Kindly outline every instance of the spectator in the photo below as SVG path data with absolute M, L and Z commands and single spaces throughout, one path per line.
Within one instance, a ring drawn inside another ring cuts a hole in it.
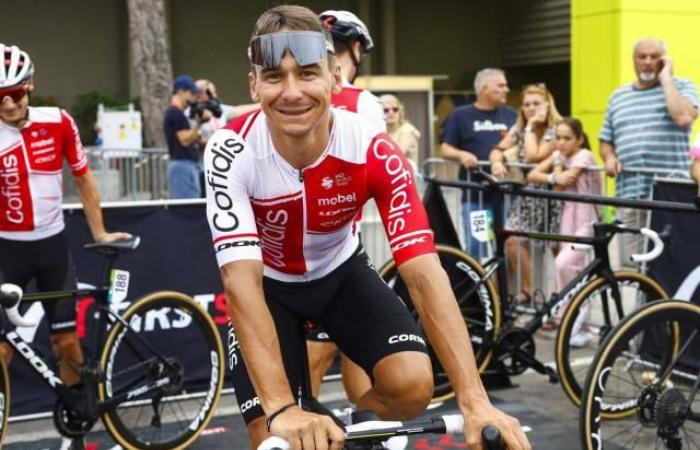
M 616 90 L 609 99 L 602 129 L 599 136 L 601 155 L 604 161 L 606 174 L 617 179 L 617 196 L 623 198 L 645 198 L 649 196 L 653 173 L 620 174 L 623 168 L 644 169 L 674 169 L 687 173 L 689 168 L 688 149 L 691 127 L 697 116 L 698 97 L 695 85 L 689 81 L 673 77 L 673 62 L 667 54 L 665 44 L 657 39 L 642 39 L 635 44 L 633 55 L 637 80 Z M 621 255 L 623 264 L 629 263 L 631 253 L 641 253 L 643 240 L 637 235 L 625 234 L 621 236 Z M 648 220 L 648 212 L 621 209 L 618 218 L 627 226 L 637 228 L 645 226 Z
M 418 147 L 421 134 L 416 127 L 411 124 L 405 117 L 405 108 L 402 102 L 396 96 L 389 94 L 385 94 L 379 98 L 383 106 L 384 116 L 387 126 L 387 131 L 390 136 L 400 147 L 408 159 L 414 166 L 417 169 L 419 161 L 419 154 Z
M 212 116 L 209 121 L 203 124 L 200 131 L 200 136 L 203 148 L 210 136 L 218 129 L 223 127 L 230 121 L 236 117 L 251 111 L 259 110 L 259 105 L 256 103 L 239 105 L 235 106 L 222 103 L 217 92 L 216 86 L 212 81 L 205 79 L 198 79 L 195 84 L 201 91 L 197 97 L 197 101 L 207 105 L 214 109 L 220 108 L 220 115 L 216 114 L 212 111 Z
M 195 116 L 195 124 L 190 127 L 190 122 L 184 112 L 189 103 L 195 102 L 196 96 L 202 92 L 196 85 L 192 77 L 187 75 L 183 75 L 174 80 L 173 89 L 169 107 L 165 111 L 163 127 L 170 157 L 168 171 L 168 180 L 170 192 L 170 197 L 174 199 L 197 198 L 201 197 L 201 188 L 199 178 L 201 170 L 201 150 L 196 146 L 201 126 L 211 118 L 211 112 L 206 110 Z
M 489 156 L 492 174 L 498 177 L 506 177 L 519 181 L 524 181 L 524 171 L 519 168 L 505 166 L 505 162 L 537 164 L 550 156 L 556 147 L 555 126 L 562 118 L 556 107 L 552 94 L 542 85 L 529 85 L 521 92 L 521 106 L 516 123 L 509 132 L 491 152 Z M 511 205 L 506 224 L 507 228 L 517 230 L 529 230 L 541 232 L 558 232 L 561 213 L 561 202 L 546 199 L 530 197 L 519 197 Z M 527 302 L 533 293 L 532 276 L 528 247 L 523 239 L 515 237 L 506 239 L 506 251 L 510 267 L 520 269 L 522 291 L 516 299 L 520 302 Z
M 504 72 L 499 69 L 487 68 L 477 72 L 474 83 L 476 101 L 472 104 L 456 108 L 446 120 L 441 140 L 441 157 L 460 162 L 459 180 L 467 180 L 467 170 L 477 169 L 479 161 L 488 160 L 490 150 L 503 138 L 516 121 L 517 113 L 511 108 L 505 105 L 509 90 Z M 468 252 L 478 258 L 481 254 L 481 245 L 477 240 L 471 239 L 470 226 L 470 212 L 482 209 L 491 209 L 487 203 L 479 204 L 478 193 L 464 190 L 462 197 L 462 212 L 465 241 Z
M 595 170 L 587 170 L 597 164 L 591 151 L 580 121 L 574 118 L 564 118 L 556 127 L 556 142 L 557 148 L 552 155 L 534 167 L 528 175 L 528 181 L 541 184 L 549 184 L 558 190 L 576 193 L 601 195 L 601 175 Z M 562 209 L 560 230 L 563 235 L 593 236 L 592 224 L 600 220 L 597 206 L 593 204 L 573 201 L 565 201 Z M 556 274 L 556 287 L 559 292 L 580 273 L 586 264 L 587 253 L 573 249 L 571 243 L 562 242 L 555 260 Z M 589 339 L 584 330 L 573 330 L 570 343 L 575 346 L 584 346 Z
M 696 137 L 695 141 L 690 150 L 691 160 L 691 167 L 690 174 L 692 179 L 700 186 L 700 131 Z

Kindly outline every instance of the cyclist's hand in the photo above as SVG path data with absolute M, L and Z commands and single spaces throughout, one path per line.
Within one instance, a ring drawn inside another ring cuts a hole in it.
M 471 412 L 465 414 L 465 419 L 464 432 L 468 449 L 474 450 L 483 450 L 484 446 L 481 437 L 481 430 L 488 425 L 492 425 L 496 427 L 500 430 L 505 446 L 508 450 L 531 450 L 532 448 L 518 420 L 501 412 L 490 404 L 482 405 Z
M 475 169 L 478 165 L 478 160 L 476 156 L 469 152 L 463 151 L 460 156 L 460 161 L 463 166 L 468 169 Z
M 307 412 L 298 407 L 293 407 L 275 417 L 271 424 L 270 430 L 272 434 L 281 437 L 289 442 L 292 450 L 341 450 L 345 440 L 343 431 L 334 423 L 330 417 Z
M 103 243 L 107 243 L 122 239 L 131 239 L 132 237 L 131 233 L 121 232 L 107 232 L 95 240 L 96 242 Z
M 506 177 L 508 172 L 506 167 L 504 163 L 499 161 L 495 161 L 491 166 L 491 173 L 495 176 L 499 178 L 504 178 Z

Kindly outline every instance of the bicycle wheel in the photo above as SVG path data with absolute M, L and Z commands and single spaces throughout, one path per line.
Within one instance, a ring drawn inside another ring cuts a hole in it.
M 469 333 L 478 368 L 482 372 L 487 368 L 493 355 L 494 342 L 501 328 L 502 312 L 500 300 L 492 283 L 486 278 L 484 269 L 475 259 L 458 249 L 449 246 L 437 245 L 437 252 L 442 266 L 447 273 Z M 418 321 L 418 316 L 408 294 L 407 288 L 399 276 L 398 269 L 394 261 L 390 260 L 378 271 L 381 277 L 404 302 Z M 453 392 L 446 373 L 428 341 L 428 351 L 433 365 L 434 385 L 433 402 L 443 401 L 454 396 Z
M 700 343 L 700 307 L 684 301 L 664 300 L 648 304 L 619 323 L 602 342 L 587 376 L 579 417 L 579 428 L 582 448 L 601 450 L 664 448 L 673 449 L 700 449 L 700 397 L 697 393 L 700 371 L 695 360 L 695 367 L 688 365 L 689 355 L 697 359 L 697 350 Z
M 2 444 L 8 423 L 10 403 L 10 380 L 7 366 L 3 359 L 0 358 L 0 415 L 1 413 L 0 422 L 0 448 L 2 448 Z
M 584 285 L 573 297 L 566 307 L 557 336 L 555 348 L 557 367 L 562 387 L 567 396 L 577 407 L 580 403 L 581 391 L 589 365 L 598 344 L 610 330 L 615 325 L 624 317 L 642 305 L 658 299 L 668 298 L 668 295 L 660 285 L 648 276 L 632 271 L 616 271 L 614 276 L 621 301 L 617 302 L 612 285 L 603 277 L 599 276 Z
M 224 359 L 222 343 L 217 329 L 209 315 L 191 298 L 181 293 L 164 291 L 151 294 L 134 302 L 113 326 L 107 337 L 100 361 L 106 379 L 98 385 L 98 397 L 102 405 L 104 425 L 116 442 L 126 449 L 183 449 L 188 447 L 205 427 L 213 415 L 220 396 L 224 378 Z

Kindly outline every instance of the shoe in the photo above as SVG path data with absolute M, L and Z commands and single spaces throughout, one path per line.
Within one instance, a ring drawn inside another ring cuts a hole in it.
M 587 346 L 591 341 L 591 337 L 589 333 L 585 331 L 579 331 L 572 335 L 569 340 L 569 345 L 574 348 L 583 348 Z

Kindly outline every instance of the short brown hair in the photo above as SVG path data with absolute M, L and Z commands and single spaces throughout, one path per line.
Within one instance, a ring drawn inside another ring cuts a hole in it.
M 329 29 L 322 24 L 317 14 L 305 7 L 297 5 L 280 5 L 269 9 L 262 14 L 257 20 L 251 37 L 251 41 L 257 37 L 262 35 L 274 33 L 285 27 L 295 31 L 313 31 L 323 33 L 327 41 L 333 45 L 333 40 Z M 335 68 L 335 55 L 329 52 L 328 57 L 328 66 L 332 73 Z

